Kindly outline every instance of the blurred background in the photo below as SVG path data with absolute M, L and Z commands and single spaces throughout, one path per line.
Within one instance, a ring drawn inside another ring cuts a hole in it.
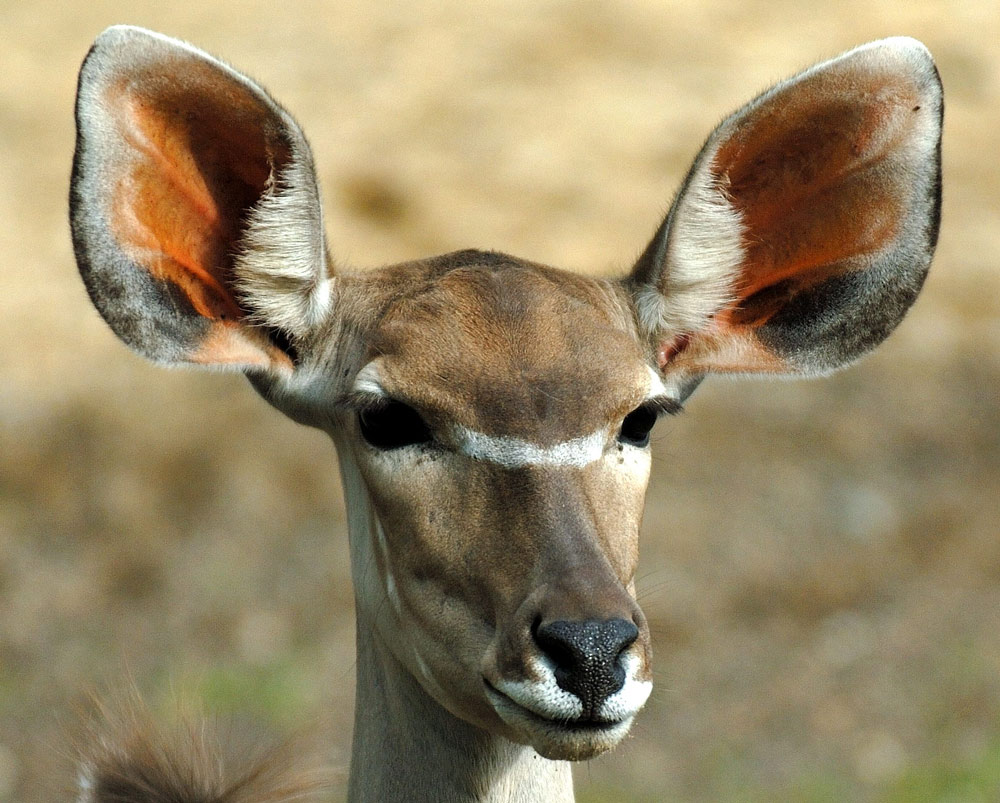
M 89 692 L 118 688 L 129 675 L 157 709 L 186 694 L 281 734 L 324 713 L 332 761 L 346 776 L 354 681 L 353 615 L 343 507 L 333 450 L 324 436 L 279 418 L 239 376 L 157 369 L 129 353 L 98 320 L 76 275 L 65 217 L 76 71 L 94 36 L 108 24 L 128 21 L 190 40 L 255 76 L 298 117 L 312 141 L 324 192 L 330 244 L 339 260 L 364 267 L 476 245 L 582 271 L 625 271 L 646 242 L 705 135 L 721 117 L 779 78 L 864 41 L 900 33 L 922 38 L 936 56 L 946 89 L 945 204 L 939 251 L 924 293 L 898 332 L 871 359 L 833 378 L 803 383 L 707 381 L 688 405 L 689 413 L 658 426 L 639 581 L 640 599 L 655 632 L 656 691 L 629 738 L 614 754 L 576 769 L 579 799 L 585 801 L 994 801 L 1000 799 L 1000 195 L 1000 9 L 995 2 L 863 2 L 510 0 L 506 2 L 150 2 L 7 0 L 0 5 L 0 678 L 0 803 L 64 800 L 73 778 L 67 740 Z

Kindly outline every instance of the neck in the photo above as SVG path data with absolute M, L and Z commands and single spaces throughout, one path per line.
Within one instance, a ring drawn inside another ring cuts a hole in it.
M 453 716 L 430 697 L 386 649 L 377 635 L 360 618 L 358 624 L 358 663 L 354 737 L 348 800 L 352 803 L 393 803 L 400 801 L 447 803 L 542 803 L 546 801 L 572 802 L 572 781 L 569 764 L 542 759 L 533 749 L 485 732 Z
M 365 594 L 376 593 L 370 551 L 376 537 L 374 512 L 358 470 L 346 449 L 338 449 L 347 506 L 353 573 L 358 603 L 357 640 L 357 678 L 354 733 L 348 803 L 396 803 L 400 801 L 450 803 L 573 803 L 572 779 L 569 763 L 543 759 L 530 747 L 516 744 L 458 719 L 433 700 L 384 644 L 364 605 Z

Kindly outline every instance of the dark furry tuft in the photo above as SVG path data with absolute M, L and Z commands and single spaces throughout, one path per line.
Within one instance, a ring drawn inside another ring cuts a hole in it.
M 316 768 L 310 759 L 314 752 L 295 740 L 265 751 L 258 747 L 239 749 L 233 735 L 198 717 L 181 717 L 171 727 L 160 727 L 139 699 L 134 696 L 115 706 L 99 705 L 99 714 L 79 746 L 79 803 L 311 803 L 330 787 L 332 779 L 330 771 Z

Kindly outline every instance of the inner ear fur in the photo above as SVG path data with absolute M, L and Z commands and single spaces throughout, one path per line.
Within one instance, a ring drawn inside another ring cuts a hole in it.
M 295 122 L 255 83 L 191 46 L 140 29 L 118 26 L 100 35 L 81 68 L 77 102 L 78 135 L 71 188 L 71 221 L 77 261 L 93 302 L 116 333 L 142 355 L 162 362 L 190 362 L 248 368 L 289 368 L 286 339 L 269 337 L 269 327 L 287 328 L 287 320 L 274 320 L 270 306 L 282 306 L 282 297 L 316 296 L 326 277 L 321 215 L 309 148 Z M 289 266 L 275 240 L 276 215 L 284 212 L 283 224 L 297 251 Z M 276 272 L 285 280 L 268 295 Z
M 935 246 L 940 215 L 940 136 L 943 105 L 940 82 L 929 52 L 915 39 L 895 38 L 865 45 L 775 86 L 722 122 L 702 148 L 667 218 L 629 277 L 641 319 L 656 348 L 661 368 L 691 375 L 716 372 L 823 373 L 852 361 L 880 343 L 898 324 L 920 290 Z

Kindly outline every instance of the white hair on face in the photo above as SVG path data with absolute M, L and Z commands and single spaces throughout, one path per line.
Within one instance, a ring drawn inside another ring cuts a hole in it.
M 456 427 L 456 433 L 459 453 L 471 458 L 488 462 L 510 469 L 532 466 L 544 466 L 583 467 L 597 461 L 602 457 L 607 439 L 607 430 L 601 429 L 588 435 L 543 447 L 525 440 L 506 436 L 492 436 L 462 427 Z
M 495 688 L 523 708 L 545 719 L 569 721 L 577 719 L 583 715 L 583 703 L 577 695 L 560 687 L 556 681 L 554 664 L 547 656 L 533 657 L 529 662 L 529 669 L 538 679 L 533 679 L 513 681 L 501 678 L 494 683 Z
M 381 373 L 377 361 L 372 361 L 363 367 L 356 376 L 352 388 L 352 392 L 384 397 L 388 395 L 382 385 Z
M 492 463 L 508 469 L 513 469 L 531 466 L 582 468 L 601 459 L 605 452 L 609 434 L 608 428 L 601 428 L 587 435 L 544 446 L 511 436 L 494 436 L 459 426 L 454 429 L 458 452 L 467 457 Z M 659 376 L 651 367 L 647 366 L 648 382 L 647 399 L 667 395 L 669 391 Z M 369 383 L 371 377 L 365 373 L 372 364 L 360 373 L 355 388 L 362 384 L 362 374 L 365 374 L 364 383 Z
M 536 679 L 514 681 L 501 678 L 491 682 L 496 689 L 520 707 L 543 719 L 559 721 L 571 721 L 583 716 L 583 703 L 577 695 L 560 687 L 556 679 L 554 663 L 547 656 L 532 658 L 529 662 L 529 669 Z M 597 713 L 600 720 L 611 723 L 629 720 L 640 710 L 647 700 L 652 690 L 652 681 L 638 680 L 636 676 L 642 665 L 641 659 L 633 652 L 628 652 L 622 659 L 625 678 L 621 689 L 608 697 L 601 705 Z
M 647 392 L 647 398 L 676 395 L 677 394 L 671 394 L 660 375 L 651 366 L 647 366 L 647 370 L 649 382 L 649 388 Z
M 646 702 L 652 690 L 652 682 L 647 680 L 637 680 L 636 675 L 641 666 L 641 661 L 635 653 L 629 652 L 624 656 L 622 661 L 625 672 L 625 680 L 621 689 L 609 697 L 602 703 L 598 712 L 599 717 L 608 721 L 617 721 L 633 716 Z

